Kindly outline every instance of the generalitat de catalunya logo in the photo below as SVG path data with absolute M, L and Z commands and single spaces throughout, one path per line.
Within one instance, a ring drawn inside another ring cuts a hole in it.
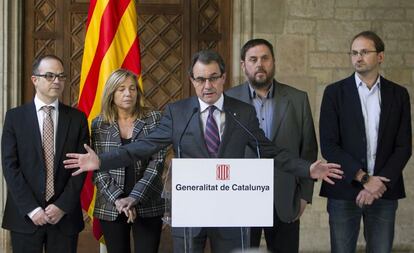
M 228 164 L 217 164 L 216 167 L 216 180 L 230 180 L 230 165 Z

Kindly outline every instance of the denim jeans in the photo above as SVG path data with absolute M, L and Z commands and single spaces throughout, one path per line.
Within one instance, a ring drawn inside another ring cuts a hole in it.
M 355 201 L 328 199 L 327 210 L 329 214 L 330 233 L 331 241 L 331 253 L 352 253 L 356 252 L 357 239 L 359 234 L 361 217 L 362 217 L 364 226 L 364 235 L 366 242 L 366 253 L 391 253 L 394 236 L 395 217 L 398 204 L 398 200 L 382 200 L 384 199 L 375 200 L 373 204 L 365 206 L 361 208 L 356 205 Z

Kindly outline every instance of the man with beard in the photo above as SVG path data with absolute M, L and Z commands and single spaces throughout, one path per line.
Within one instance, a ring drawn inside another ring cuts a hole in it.
M 283 170 L 287 173 L 292 173 L 299 176 L 326 180 L 331 183 L 333 178 L 340 179 L 342 173 L 338 165 L 322 163 L 318 161 L 313 163 L 304 160 L 274 145 L 266 138 L 260 127 L 253 107 L 236 99 L 223 95 L 223 90 L 226 79 L 225 65 L 223 59 L 217 52 L 209 50 L 203 50 L 196 53 L 192 58 L 188 74 L 197 96 L 186 98 L 167 105 L 165 109 L 159 125 L 146 136 L 112 151 L 98 155 L 85 144 L 88 153 L 84 154 L 76 153 L 68 153 L 64 164 L 67 169 L 79 168 L 73 175 L 92 170 L 104 171 L 125 166 L 136 160 L 148 158 L 154 153 L 163 148 L 172 144 L 176 156 L 182 158 L 244 158 L 246 146 L 254 148 L 258 146 L 263 157 L 274 158 L 274 162 Z M 218 227 L 192 228 L 192 247 L 186 250 L 184 228 L 174 227 L 172 231 L 174 248 L 173 252 L 190 252 L 199 253 L 204 252 L 205 245 L 208 237 L 212 253 L 226 253 L 243 248 L 244 243 L 240 235 L 240 228 Z M 239 124 L 247 126 L 252 136 L 239 126 Z M 126 203 L 121 209 L 129 209 L 133 203 Z M 253 172 L 255 168 L 251 168 Z
M 379 73 L 380 66 L 384 59 L 384 43 L 378 35 L 371 31 L 364 31 L 355 36 L 352 41 L 350 51 L 350 58 L 355 71 L 351 76 L 326 87 L 321 105 L 320 122 L 320 135 L 322 156 L 329 161 L 341 164 L 345 174 L 345 179 L 332 186 L 322 184 L 320 195 L 328 198 L 327 208 L 329 215 L 331 242 L 331 252 L 355 252 L 361 219 L 363 216 L 364 234 L 367 243 L 366 252 L 384 253 L 392 251 L 396 210 L 398 206 L 398 199 L 404 198 L 405 194 L 402 171 L 411 155 L 412 149 L 412 141 L 410 107 L 410 101 L 407 89 L 382 77 Z
M 307 161 L 314 161 L 317 157 L 317 144 L 312 116 L 307 94 L 290 86 L 278 82 L 274 79 L 275 71 L 275 59 L 272 45 L 264 39 L 252 39 L 241 48 L 241 66 L 245 74 L 246 82 L 227 91 L 226 94 L 233 97 L 254 105 L 261 127 L 264 131 L 267 138 L 271 140 L 274 144 Z M 290 253 L 298 252 L 299 246 L 299 218 L 303 213 L 307 204 L 312 201 L 314 180 L 294 176 L 277 169 L 275 173 L 274 202 L 274 223 L 273 227 L 251 229 L 251 247 L 259 247 L 262 231 L 264 230 L 268 250 L 272 252 L 283 252 Z M 247 157 L 255 157 L 254 151 L 249 148 L 245 150 Z

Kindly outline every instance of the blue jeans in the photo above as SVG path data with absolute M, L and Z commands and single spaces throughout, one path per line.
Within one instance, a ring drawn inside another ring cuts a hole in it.
M 352 253 L 356 252 L 357 241 L 359 233 L 361 216 L 364 224 L 364 235 L 366 242 L 366 253 L 390 253 L 392 249 L 396 211 L 398 206 L 398 200 L 382 200 L 384 199 L 375 200 L 373 204 L 369 206 L 365 206 L 361 208 L 356 205 L 355 201 L 328 199 L 327 210 L 329 214 L 330 233 L 331 241 L 331 253 Z

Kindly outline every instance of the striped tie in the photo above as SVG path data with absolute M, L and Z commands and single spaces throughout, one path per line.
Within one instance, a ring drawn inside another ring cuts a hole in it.
M 211 157 L 217 157 L 218 149 L 220 144 L 220 140 L 218 127 L 213 115 L 215 109 L 218 109 L 214 106 L 211 106 L 207 109 L 209 109 L 209 114 L 207 118 L 206 124 L 205 135 L 205 140 L 207 147 L 208 150 Z
M 54 164 L 54 129 L 53 122 L 51 114 L 51 110 L 55 108 L 52 106 L 43 106 L 42 109 L 46 115 L 43 122 L 43 151 L 44 159 L 46 167 L 46 191 L 45 196 L 47 202 L 54 194 L 54 174 L 53 170 Z

